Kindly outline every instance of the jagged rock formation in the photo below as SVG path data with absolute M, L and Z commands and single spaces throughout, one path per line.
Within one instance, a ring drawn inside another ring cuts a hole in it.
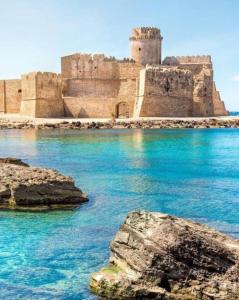
M 239 299 L 239 241 L 226 236 L 203 225 L 182 219 L 159 213 L 141 212 L 130 213 L 121 227 L 111 245 L 112 254 L 108 267 L 104 268 L 99 272 L 92 275 L 90 286 L 93 292 L 104 298 L 111 299 L 150 299 L 173 300 L 234 300 Z
M 19 210 L 33 210 L 40 211 L 52 209 L 62 209 L 73 208 L 77 206 L 81 203 L 87 201 L 87 197 L 83 194 L 81 190 L 76 187 L 72 178 L 60 174 L 55 170 L 31 167 L 30 167 L 19 159 L 11 158 L 0 158 L 0 209 Z

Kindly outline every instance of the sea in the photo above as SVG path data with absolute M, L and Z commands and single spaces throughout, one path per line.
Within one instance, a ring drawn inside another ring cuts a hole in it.
M 239 112 L 237 111 L 232 111 L 228 113 L 230 114 L 228 115 L 233 116 L 239 116 Z
M 10 156 L 17 157 L 34 166 L 53 168 L 64 174 L 72 177 L 76 183 L 89 197 L 89 202 L 72 211 L 54 211 L 42 213 L 16 212 L 0 211 L 0 299 L 48 300 L 49 299 L 66 300 L 97 299 L 88 289 L 89 275 L 107 264 L 110 252 L 109 245 L 129 211 L 140 210 L 158 211 L 197 221 L 205 224 L 234 237 L 239 238 L 239 129 L 177 129 L 69 130 L 0 130 L 0 157 Z

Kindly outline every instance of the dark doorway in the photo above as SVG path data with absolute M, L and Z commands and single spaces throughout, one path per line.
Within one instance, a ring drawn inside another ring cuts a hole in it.
M 116 109 L 116 117 L 119 118 L 129 118 L 129 107 L 127 103 L 125 102 L 119 102 L 121 103 L 117 104 Z

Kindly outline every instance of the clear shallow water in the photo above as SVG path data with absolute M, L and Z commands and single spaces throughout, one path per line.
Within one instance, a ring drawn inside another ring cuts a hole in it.
M 62 299 L 67 300 L 96 299 L 87 289 L 89 274 L 97 270 L 106 263 L 109 255 L 108 246 L 127 212 L 137 209 L 145 209 L 165 212 L 199 221 L 239 238 L 239 129 L 188 130 L 141 130 L 51 131 L 18 130 L 0 131 L 0 156 L 15 156 L 23 159 L 33 165 L 54 168 L 65 174 L 72 176 L 79 187 L 89 194 L 90 201 L 75 211 L 68 211 L 41 213 L 0 212 L 0 299 Z

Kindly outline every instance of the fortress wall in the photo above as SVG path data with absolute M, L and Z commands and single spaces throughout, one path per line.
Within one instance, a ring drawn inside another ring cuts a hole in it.
M 61 79 L 60 75 L 53 73 L 47 72 L 43 72 L 45 73 L 38 72 L 36 75 L 36 95 L 37 99 L 56 100 L 60 99 L 61 97 Z
M 60 117 L 64 116 L 63 106 L 63 102 L 61 94 L 61 76 L 57 74 L 53 73 L 45 72 L 44 73 L 38 72 L 36 76 L 36 93 L 37 97 L 36 110 L 36 117 Z
M 81 54 L 75 54 L 70 56 L 62 57 L 62 78 L 65 79 L 77 79 L 75 78 L 82 79 L 115 79 L 119 78 L 118 64 L 116 60 L 107 58 L 102 54 L 95 55 Z
M 79 97 L 83 96 L 96 97 L 102 96 L 107 97 L 117 97 L 119 90 L 120 81 L 118 80 L 111 80 L 89 79 L 73 79 L 71 80 L 67 80 L 65 83 L 64 92 L 64 96 L 69 97 Z
M 127 103 L 129 115 L 129 117 L 133 117 L 134 108 L 136 97 L 137 86 L 137 82 L 136 79 L 128 79 L 124 80 L 121 80 L 121 82 L 119 91 L 118 96 L 116 100 L 118 102 L 114 105 L 120 104 L 119 103 L 123 102 Z
M 141 64 L 139 64 L 132 62 L 118 62 L 119 78 L 120 79 L 134 79 L 139 78 L 139 74 L 141 69 L 144 68 Z
M 0 86 L 0 112 L 11 113 L 19 113 L 21 104 L 22 96 L 21 80 L 19 79 L 14 79 L 12 80 L 5 80 L 1 81 Z
M 196 78 L 196 76 L 195 75 L 194 84 L 194 91 L 193 95 L 194 105 L 193 116 L 214 116 L 213 109 L 212 94 L 213 88 L 212 83 L 213 85 L 212 77 L 210 76 L 203 76 L 203 78 Z
M 112 114 L 116 114 L 116 110 L 117 105 L 121 102 L 126 102 L 128 106 L 129 114 L 131 116 L 133 115 L 133 111 L 135 98 L 136 88 L 136 80 L 128 79 L 123 80 L 112 81 L 105 80 L 101 81 L 97 80 L 88 81 L 85 86 L 85 81 L 80 80 L 80 86 L 85 88 L 79 92 L 79 87 L 77 83 L 77 90 L 78 94 L 73 96 L 67 96 L 63 97 L 64 102 L 65 116 L 72 117 L 88 117 L 92 118 L 95 117 L 108 118 L 112 117 Z M 99 86 L 101 89 L 97 90 Z
M 84 54 L 75 54 L 70 56 L 62 57 L 61 61 L 62 75 L 62 79 L 97 79 L 106 80 L 113 79 L 111 80 L 126 78 L 132 78 L 137 76 L 139 71 L 142 66 L 141 65 L 129 60 L 117 60 L 113 58 L 108 58 L 101 54 L 96 55 Z
M 159 68 L 147 68 L 145 76 L 145 92 L 143 103 L 141 108 L 140 117 L 187 117 L 192 115 L 193 107 L 193 103 L 192 99 L 193 93 L 193 74 L 188 70 L 183 70 L 177 67 L 171 68 L 157 67 Z
M 166 57 L 163 62 L 163 65 L 170 65 L 187 64 L 207 64 L 212 65 L 211 56 L 207 55 L 203 55 L 201 56 L 176 56 Z
M 215 83 L 213 83 L 213 111 L 215 116 L 227 116 L 228 114 L 227 110 L 226 110 L 224 102 L 221 100 L 220 93 L 217 91 Z
M 168 57 L 164 60 L 164 64 L 169 66 L 169 67 L 177 65 L 180 68 L 186 69 L 190 70 L 193 74 L 194 85 L 193 100 L 193 112 L 192 116 L 203 116 L 207 117 L 210 116 L 214 116 L 213 105 L 213 72 L 211 58 L 210 56 L 184 56 L 182 57 Z
M 36 117 L 36 73 L 34 72 L 31 73 L 22 75 L 22 100 L 20 112 L 21 115 Z
M 5 82 L 4 80 L 0 80 L 0 114 L 3 113 L 5 113 L 6 108 L 5 107 Z
M 43 72 L 37 72 L 33 73 L 30 73 L 22 76 L 23 101 L 21 107 L 21 114 L 24 115 L 36 117 L 60 117 L 64 116 L 63 111 L 63 103 L 61 95 L 61 77 L 55 73 Z
M 193 99 L 194 108 L 193 111 L 193 116 L 205 116 L 205 117 L 214 115 L 213 110 L 212 94 L 213 90 L 213 74 L 212 65 L 197 65 L 190 64 L 186 65 L 182 65 L 182 67 L 186 67 L 192 71 L 193 73 L 194 86 Z
M 32 73 L 22 75 L 22 94 L 23 100 L 27 100 L 36 99 L 36 73 L 34 72 L 30 72 Z
M 115 112 L 115 106 L 117 102 L 117 98 L 111 98 L 99 97 L 97 101 L 95 97 L 64 97 L 63 102 L 64 100 L 64 106 L 65 116 L 69 117 L 92 118 L 110 118 Z
M 77 55 L 80 61 L 78 65 L 78 71 L 74 73 L 74 69 L 70 68 L 70 72 L 76 77 L 67 79 L 64 76 L 69 75 L 69 69 L 66 69 L 70 62 L 64 63 L 63 61 L 63 70 L 65 67 L 65 75 L 63 75 L 63 93 L 65 112 L 66 116 L 72 116 L 109 117 L 116 113 L 116 105 L 121 102 L 126 102 L 128 107 L 129 115 L 133 116 L 133 111 L 136 92 L 136 79 L 139 75 L 139 71 L 142 66 L 129 61 L 117 61 L 113 59 L 108 59 L 100 55 L 92 57 L 88 55 Z M 69 60 L 68 56 L 65 60 Z M 76 56 L 73 56 L 75 61 Z
M 213 73 L 212 64 L 189 63 L 187 64 L 182 64 L 178 65 L 178 68 L 190 70 L 192 72 L 193 76 L 194 87 L 193 92 L 193 111 L 192 116 L 203 116 L 208 117 L 214 115 L 213 108 L 213 95 L 212 97 L 213 89 Z M 203 58 L 207 59 L 209 56 L 195 57 L 198 58 L 198 61 L 203 61 Z M 173 66 L 167 66 L 170 68 Z

